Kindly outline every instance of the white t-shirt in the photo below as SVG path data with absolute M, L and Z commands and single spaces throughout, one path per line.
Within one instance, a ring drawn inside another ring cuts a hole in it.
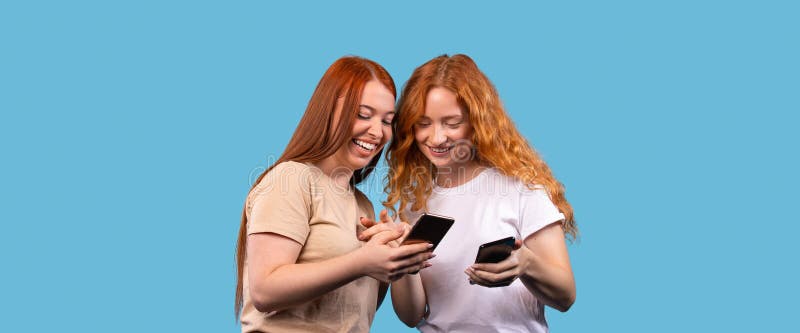
M 470 284 L 464 270 L 474 263 L 479 245 L 510 236 L 521 240 L 550 224 L 563 220 L 564 216 L 551 201 L 547 193 L 541 186 L 532 190 L 515 178 L 505 176 L 495 169 L 487 169 L 470 181 L 458 187 L 447 188 L 435 187 L 427 205 L 428 212 L 454 218 L 455 222 L 434 252 L 438 256 L 431 260 L 432 266 L 420 272 L 427 298 L 430 314 L 416 327 L 423 332 L 548 332 L 543 305 L 530 293 L 518 278 L 510 286 L 491 288 Z M 410 223 L 414 223 L 421 213 L 406 211 Z

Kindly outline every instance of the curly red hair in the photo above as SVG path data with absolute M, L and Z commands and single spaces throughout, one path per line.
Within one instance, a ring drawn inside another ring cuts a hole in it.
M 400 219 L 406 221 L 403 211 L 409 206 L 414 211 L 425 210 L 427 201 L 431 194 L 436 169 L 418 148 L 415 141 L 414 126 L 424 114 L 426 98 L 430 90 L 436 87 L 446 88 L 455 94 L 458 102 L 467 115 L 473 129 L 472 142 L 477 151 L 475 157 L 480 164 L 494 167 L 504 174 L 518 179 L 532 188 L 537 185 L 544 186 L 550 198 L 565 217 L 562 225 L 566 234 L 574 239 L 578 234 L 572 208 L 565 197 L 564 186 L 554 178 L 550 169 L 520 133 L 505 111 L 495 87 L 470 57 L 462 54 L 452 56 L 442 55 L 431 60 L 416 69 L 404 87 L 399 100 L 393 129 L 395 137 L 388 148 L 386 158 L 390 170 L 387 176 L 388 182 L 385 188 L 388 195 L 383 205 L 397 216 L 395 205 L 399 202 Z

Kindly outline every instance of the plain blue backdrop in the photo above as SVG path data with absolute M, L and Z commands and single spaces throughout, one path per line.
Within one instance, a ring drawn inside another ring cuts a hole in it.
M 632 1 L 540 2 L 489 6 L 479 1 L 433 1 L 320 3 L 302 0 L 290 4 L 261 1 L 60 1 L 0 2 L 0 244 L 0 332 L 40 330 L 142 332 L 238 332 L 233 315 L 235 241 L 244 198 L 254 176 L 283 151 L 321 74 L 339 56 L 353 54 L 377 60 L 391 72 L 400 88 L 415 67 L 440 54 L 468 53 L 496 85 L 512 118 L 566 186 L 583 237 L 569 247 L 578 287 L 577 301 L 567 314 L 547 309 L 553 332 L 706 332 L 793 331 L 798 291 L 797 253 L 798 123 L 800 107 L 800 8 L 792 1 Z M 407 332 L 386 301 L 375 316 L 374 332 Z M 381 201 L 381 177 L 364 186 L 373 201 Z

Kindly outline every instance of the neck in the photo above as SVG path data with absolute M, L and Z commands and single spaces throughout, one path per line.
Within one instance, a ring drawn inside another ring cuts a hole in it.
M 334 184 L 342 188 L 350 188 L 350 179 L 352 178 L 354 171 L 348 168 L 343 167 L 339 165 L 329 158 L 327 158 L 319 162 L 313 164 L 322 171 L 326 175 L 333 180 Z
M 474 160 L 467 163 L 453 167 L 449 167 L 437 168 L 437 171 L 435 181 L 438 186 L 447 188 L 448 187 L 454 187 L 462 185 L 468 182 L 477 176 L 481 172 L 487 168 Z

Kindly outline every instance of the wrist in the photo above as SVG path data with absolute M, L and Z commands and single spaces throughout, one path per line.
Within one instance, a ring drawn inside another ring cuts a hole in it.
M 353 251 L 349 253 L 347 257 L 348 264 L 346 265 L 349 271 L 354 273 L 357 277 L 369 275 L 370 272 L 366 263 L 368 256 L 367 247 L 363 245 L 362 246 Z

